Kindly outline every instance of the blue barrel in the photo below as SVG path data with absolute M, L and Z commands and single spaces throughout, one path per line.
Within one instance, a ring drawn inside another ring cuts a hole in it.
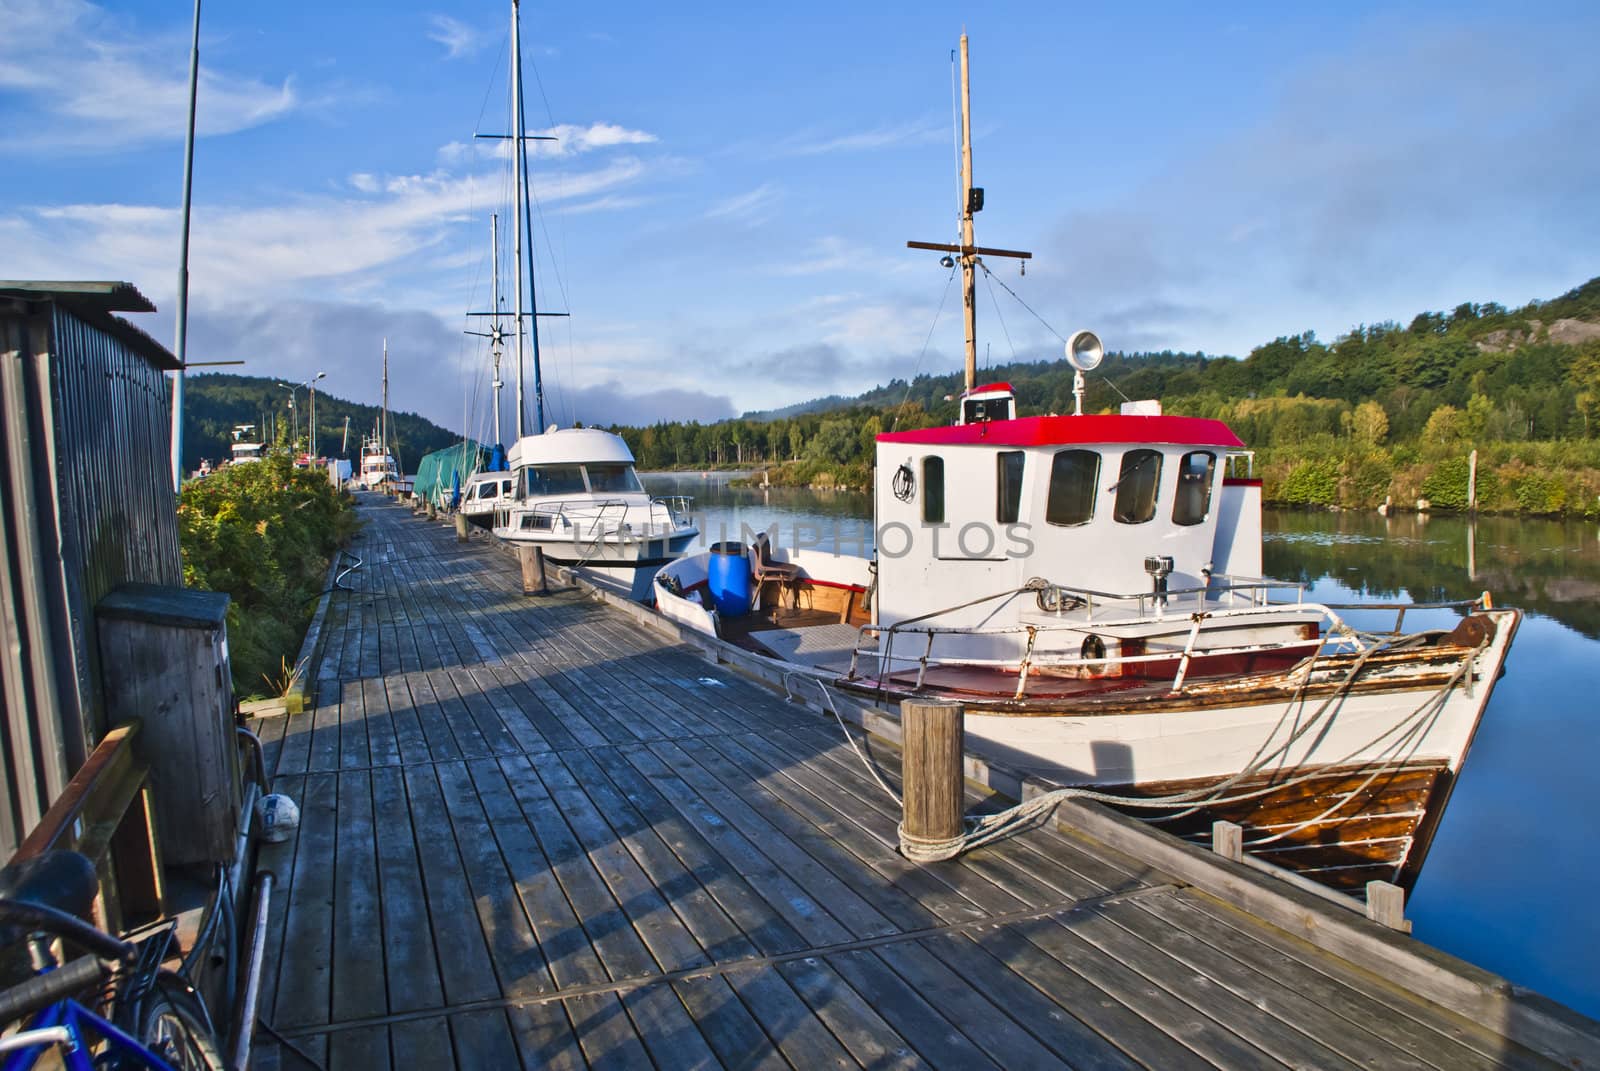
M 717 612 L 725 616 L 734 617 L 746 615 L 751 608 L 751 570 L 745 547 L 741 542 L 717 542 L 711 546 L 708 561 L 708 586 Z

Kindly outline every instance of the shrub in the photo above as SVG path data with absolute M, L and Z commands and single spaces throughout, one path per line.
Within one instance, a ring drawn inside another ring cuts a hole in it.
M 260 694 L 284 659 L 295 659 L 331 554 L 353 534 L 356 524 L 349 497 L 333 489 L 324 475 L 294 468 L 287 455 L 274 452 L 259 462 L 228 466 L 205 478 L 184 484 L 177 510 L 186 585 L 230 594 L 227 622 L 235 693 L 242 695 Z
M 1304 461 L 1290 471 L 1279 489 L 1276 500 L 1289 504 L 1300 505 L 1333 506 L 1338 504 L 1339 480 L 1339 469 L 1336 463 L 1330 460 Z

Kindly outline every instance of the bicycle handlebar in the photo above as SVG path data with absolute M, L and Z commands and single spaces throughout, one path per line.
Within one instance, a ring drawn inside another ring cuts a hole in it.
M 0 1025 L 23 1019 L 63 999 L 70 997 L 102 981 L 110 973 L 103 962 L 94 955 L 74 960 L 59 968 L 53 969 L 0 992 Z
M 68 941 L 101 958 L 131 964 L 136 961 L 138 954 L 136 946 L 112 936 L 68 913 L 40 904 L 22 901 L 0 899 L 0 926 L 19 926 L 31 931 L 44 931 Z

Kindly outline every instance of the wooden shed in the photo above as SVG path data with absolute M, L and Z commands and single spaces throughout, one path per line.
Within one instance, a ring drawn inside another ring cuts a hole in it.
M 108 729 L 93 611 L 106 595 L 127 582 L 181 586 L 182 572 L 169 452 L 169 389 L 165 374 L 179 365 L 169 350 L 115 312 L 153 312 L 155 307 L 128 282 L 0 282 L 0 535 L 5 557 L 0 580 L 0 860 L 10 856 Z

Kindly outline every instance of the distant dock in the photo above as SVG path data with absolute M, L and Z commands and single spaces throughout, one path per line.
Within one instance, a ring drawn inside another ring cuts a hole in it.
M 525 596 L 516 562 L 482 537 L 459 543 L 454 530 L 375 496 L 362 496 L 361 565 L 328 600 L 303 714 L 260 719 L 270 777 L 301 806 L 299 835 L 262 853 L 282 888 L 274 898 L 256 1066 L 351 1068 L 1125 1068 L 1136 1067 L 1495 1068 L 1600 1067 L 1600 1024 L 1315 896 L 1094 806 L 1064 805 L 1056 822 L 944 863 L 914 865 L 896 852 L 899 813 L 832 721 L 571 586 Z M 858 743 L 898 789 L 900 752 L 881 735 L 857 734 Z

